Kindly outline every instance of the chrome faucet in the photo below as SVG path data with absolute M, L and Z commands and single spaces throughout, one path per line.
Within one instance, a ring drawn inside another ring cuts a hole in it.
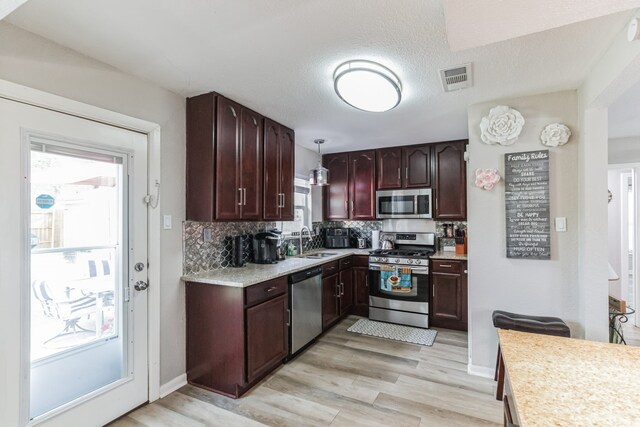
M 309 228 L 306 225 L 301 227 L 299 241 L 300 245 L 300 255 L 302 255 L 304 246 L 303 245 L 303 232 L 306 230 L 310 238 L 311 236 L 311 232 Z

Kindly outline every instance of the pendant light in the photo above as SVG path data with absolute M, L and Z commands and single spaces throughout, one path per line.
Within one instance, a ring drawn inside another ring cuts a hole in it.
M 313 141 L 318 147 L 318 164 L 315 168 L 310 171 L 309 176 L 309 181 L 310 185 L 326 186 L 329 185 L 328 180 L 328 169 L 322 166 L 322 159 L 320 151 L 321 144 L 322 144 L 326 141 L 323 139 L 317 139 Z

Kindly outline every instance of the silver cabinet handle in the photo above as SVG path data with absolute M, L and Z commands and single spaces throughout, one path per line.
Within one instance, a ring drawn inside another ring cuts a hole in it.
M 247 201 L 247 193 L 246 188 L 243 188 L 243 205 L 245 205 L 246 207 Z
M 355 201 L 351 200 L 351 215 L 353 218 L 354 210 L 354 202 Z
M 266 289 L 265 288 L 265 292 L 271 292 L 277 289 L 277 286 L 272 286 Z
M 405 179 L 408 180 L 408 167 L 406 167 L 405 170 Z
M 344 283 L 340 283 L 340 290 L 341 288 L 340 295 L 343 296 L 344 294 Z
M 239 200 L 238 205 L 242 206 L 241 205 L 243 204 L 242 199 L 243 201 L 243 193 L 242 188 L 238 188 L 239 194 Z
M 289 309 L 287 309 L 287 316 L 288 320 L 287 322 L 287 326 L 291 326 L 291 310 Z
M 340 284 L 336 284 L 336 297 L 339 298 L 341 297 L 340 286 Z
M 365 287 L 369 287 L 368 279 L 368 275 L 366 275 L 365 278 Z
M 286 204 L 286 194 L 284 193 L 282 193 L 282 206 L 280 207 L 284 208 Z
M 448 268 L 452 268 L 452 265 L 448 264 L 439 264 L 439 267 Z
M 398 181 L 402 180 L 401 179 L 401 169 L 402 168 L 398 167 Z

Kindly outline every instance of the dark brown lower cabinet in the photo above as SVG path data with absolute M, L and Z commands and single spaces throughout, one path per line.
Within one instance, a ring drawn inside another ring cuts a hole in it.
M 322 284 L 322 316 L 323 330 L 325 330 L 334 324 L 340 318 L 340 305 L 339 307 L 340 291 L 339 274 L 334 274 L 327 277 L 323 277 Z
M 353 306 L 354 295 L 353 286 L 353 269 L 349 268 L 344 270 L 340 271 L 339 276 L 341 291 L 339 302 L 340 308 L 340 317 L 345 316 L 350 313 Z
M 432 260 L 431 289 L 432 287 L 430 309 L 430 326 L 467 331 L 467 286 L 466 261 L 454 261 Z
M 247 309 L 246 313 L 247 331 L 247 382 L 252 382 L 275 365 L 279 364 L 288 355 L 288 323 L 289 319 L 287 294 L 281 296 Z
M 368 258 L 367 256 L 354 256 L 353 280 L 354 284 L 354 302 L 353 313 L 360 316 L 368 317 L 369 291 L 369 281 Z
M 282 277 L 245 288 L 222 286 L 190 282 L 186 282 L 187 366 L 187 380 L 191 384 L 235 398 L 239 397 L 268 373 L 281 364 L 288 352 L 288 288 L 287 277 Z

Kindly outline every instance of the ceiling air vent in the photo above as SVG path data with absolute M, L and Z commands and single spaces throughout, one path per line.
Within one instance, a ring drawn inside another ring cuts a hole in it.
M 471 87 L 473 83 L 471 63 L 466 64 L 446 69 L 440 69 L 440 75 L 444 91 L 449 92 L 466 88 Z

